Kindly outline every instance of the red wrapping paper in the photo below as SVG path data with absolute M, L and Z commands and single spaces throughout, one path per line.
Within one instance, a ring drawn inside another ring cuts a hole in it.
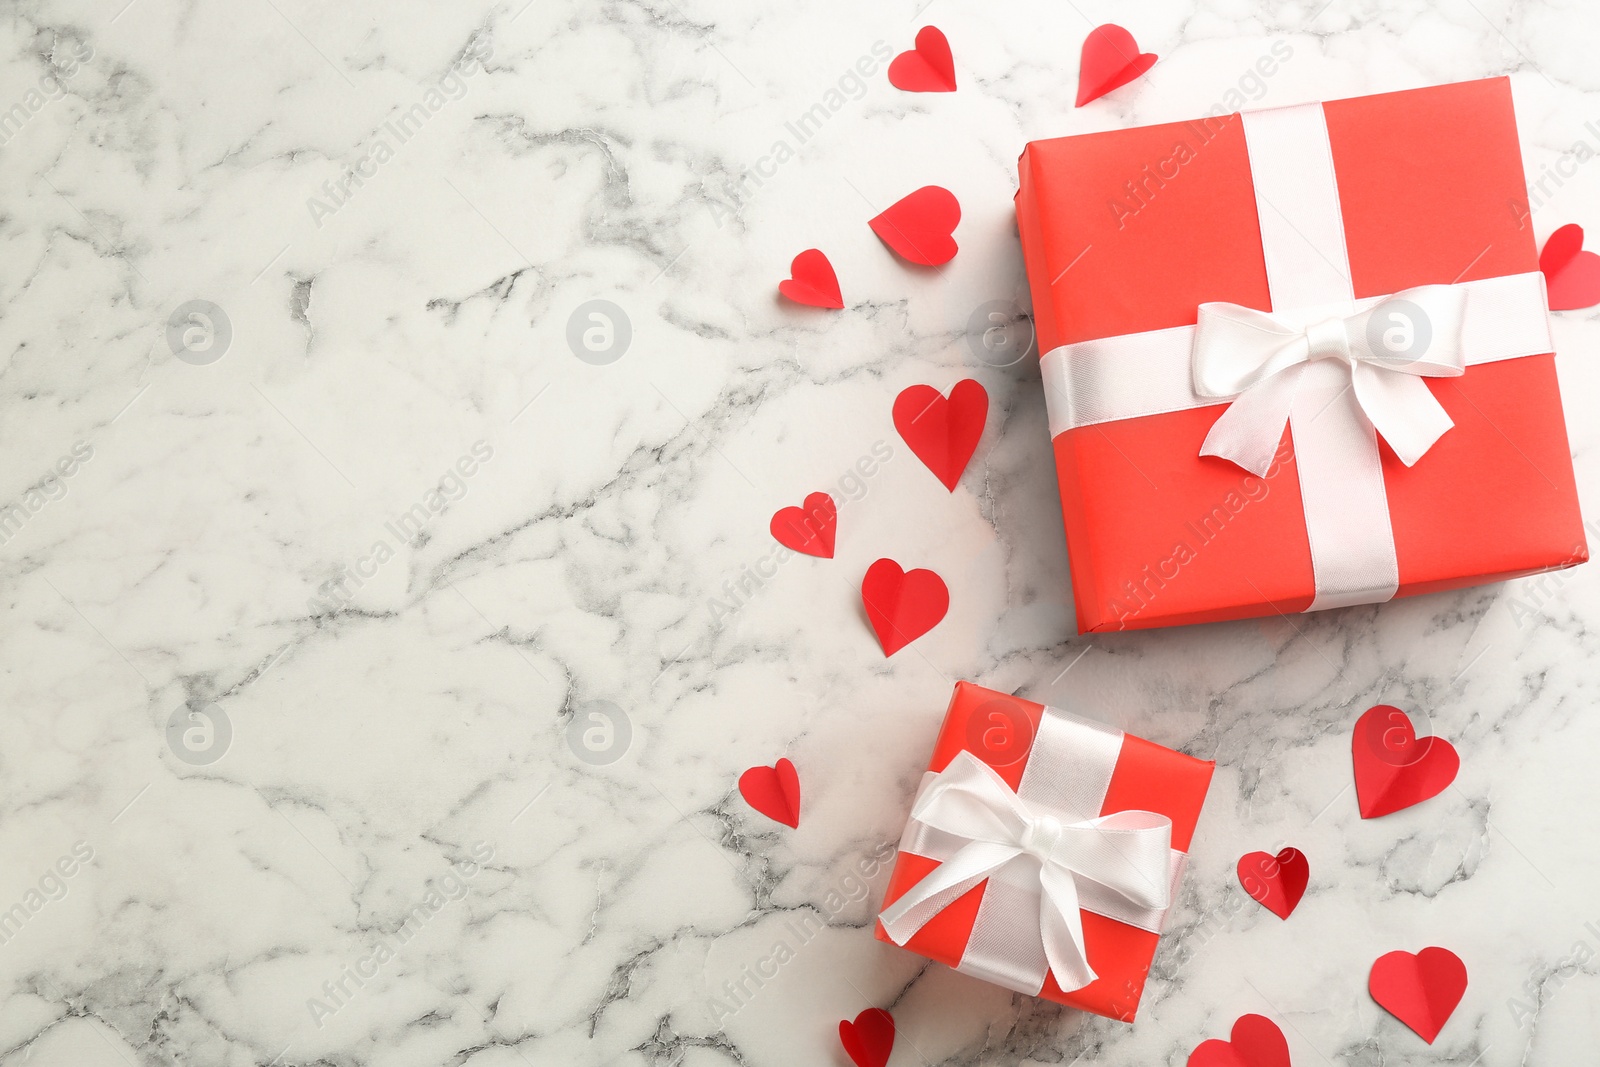
M 1017 212 L 1041 353 L 1067 343 L 1196 323 L 1200 302 L 1225 301 L 1263 310 L 1271 307 L 1243 126 L 1236 115 L 1033 142 L 1021 154 Z M 1053 439 L 1080 633 L 1302 612 L 1314 599 L 1312 566 L 1291 439 L 1286 430 L 1275 472 L 1263 482 L 1221 458 L 1198 455 L 1201 444 L 1224 405 L 1081 427 Z M 1380 296 L 1414 286 L 1511 275 L 1539 269 L 1508 80 L 1498 78 L 1331 102 L 1324 105 L 1356 297 Z M 1570 566 L 1588 558 L 1552 355 L 1541 355 L 1470 367 L 1464 377 L 1425 380 L 1456 425 L 1413 468 L 1379 443 L 1403 596 L 1461 587 Z
M 964 749 L 994 768 L 1014 790 L 1018 789 L 1045 706 L 963 681 L 957 683 L 929 765 L 930 772 L 940 772 Z M 1172 820 L 1172 848 L 1187 853 L 1215 764 L 1178 753 L 1126 733 L 1101 813 L 1140 809 L 1165 815 Z M 1040 995 L 1047 999 L 1126 1022 L 1134 1019 L 1160 936 L 1087 911 L 1081 913 L 1089 962 L 1099 976 L 1090 986 L 1064 993 L 1050 975 Z M 955 901 L 909 939 L 905 948 L 955 968 L 964 954 L 987 882 L 983 882 Z M 935 860 L 902 851 L 897 858 L 882 907 L 890 905 L 938 865 Z M 877 939 L 893 943 L 879 922 L 875 928 Z

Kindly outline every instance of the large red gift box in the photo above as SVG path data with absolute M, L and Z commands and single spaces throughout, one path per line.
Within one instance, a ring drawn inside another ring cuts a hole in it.
M 1196 324 L 1199 305 L 1213 300 L 1270 311 L 1269 275 L 1244 123 L 1234 115 L 1031 142 L 1020 157 L 1016 207 L 1041 353 L 1086 341 Z M 1099 632 L 1305 611 L 1316 597 L 1300 465 L 1287 429 L 1269 474 L 1261 479 L 1200 448 L 1226 403 L 1067 428 L 1053 437 L 1079 632 Z M 1380 297 L 1416 286 L 1495 279 L 1539 270 L 1509 82 L 1494 78 L 1322 104 L 1354 298 Z M 1469 366 L 1463 376 L 1422 379 L 1455 425 L 1410 467 L 1381 439 L 1378 446 L 1401 596 L 1450 589 L 1574 565 L 1588 558 L 1552 355 L 1547 352 Z
M 927 779 L 944 771 L 962 752 L 969 752 L 998 774 L 1012 791 L 1023 790 L 1024 775 L 1036 757 L 1042 722 L 1048 715 L 1098 733 L 1107 747 L 1102 750 L 1108 772 L 1097 816 L 1137 810 L 1170 818 L 1173 864 L 1170 875 L 1174 894 L 1215 765 L 1047 706 L 958 681 L 931 758 Z M 1098 976 L 1090 985 L 1064 992 L 1053 973 L 1046 975 L 1040 997 L 1130 1023 L 1134 1018 L 1159 938 L 1159 930 L 1141 929 L 1088 910 L 1080 912 L 1087 959 Z M 903 944 L 905 948 L 960 970 L 989 884 L 986 880 L 952 901 Z M 885 910 L 939 866 L 939 861 L 909 850 L 904 839 L 884 897 Z M 1072 752 L 1066 777 L 1075 778 L 1080 769 L 1091 769 L 1096 757 Z M 875 928 L 878 939 L 893 943 L 881 920 Z M 1051 768 L 1037 767 L 1030 776 L 1049 779 Z

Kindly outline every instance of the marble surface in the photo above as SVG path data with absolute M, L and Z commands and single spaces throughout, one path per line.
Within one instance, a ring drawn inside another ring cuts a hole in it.
M 1174 1064 L 1250 1010 L 1281 1021 L 1297 1065 L 1592 1063 L 1600 1029 L 1596 672 L 1600 587 L 1590 566 L 1555 577 L 1308 617 L 1076 638 L 1038 378 L 1011 205 L 1017 154 L 1027 139 L 1189 117 L 1222 102 L 1264 107 L 1510 72 L 1530 175 L 1562 166 L 1534 201 L 1538 237 L 1571 220 L 1600 228 L 1600 167 L 1574 145 L 1600 149 L 1600 8 L 1574 0 L 1285 0 L 713 4 L 698 0 L 315 4 L 305 0 L 18 0 L 0 18 L 0 359 L 0 500 L 12 501 L 1 546 L 0 1065 L 843 1065 L 835 1023 L 877 1004 L 900 1020 L 894 1064 Z M 1219 765 L 1184 890 L 1133 1028 L 1003 992 L 873 940 L 869 917 L 954 678 L 1078 709 Z M 1407 706 L 1464 754 L 1457 785 L 1425 807 L 1364 824 L 1349 788 L 1349 728 L 1376 702 Z M 894 436 L 888 409 L 901 387 L 973 375 L 990 390 L 994 410 L 976 460 L 953 495 Z M 1467 998 L 1431 1049 L 1369 1001 L 1366 968 L 1384 950 L 1448 944 L 1472 973 Z M 864 626 L 854 587 L 878 555 L 936 568 L 952 588 L 952 615 L 913 649 L 885 662 Z M 963 202 L 960 255 L 939 272 L 906 270 L 864 226 L 874 211 L 926 182 L 949 186 Z M 1600 320 L 1576 311 L 1555 325 L 1579 486 L 1596 508 Z M 1139 84 L 1074 111 L 1076 52 L 1090 26 L 1115 18 L 1164 58 Z M 1246 901 L 1231 872 L 1240 853 L 1290 842 L 1311 857 L 1311 891 L 1289 924 Z M 838 558 L 773 560 L 767 517 L 818 488 L 842 500 Z M 882 68 L 929 21 L 953 40 L 961 91 L 936 97 L 895 92 Z M 792 832 L 751 812 L 732 788 L 741 769 L 788 755 L 802 769 L 805 820 Z M 850 307 L 825 315 L 776 300 L 790 254 L 813 245 L 834 256 Z M 1253 69 L 1276 41 L 1292 52 L 1269 79 Z

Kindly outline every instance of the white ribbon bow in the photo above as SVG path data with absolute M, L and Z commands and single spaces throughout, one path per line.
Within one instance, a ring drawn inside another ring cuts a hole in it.
M 1303 371 L 1316 359 L 1332 359 L 1346 364 L 1359 408 L 1407 467 L 1417 462 L 1453 423 L 1421 378 L 1461 376 L 1467 366 L 1461 338 L 1467 296 L 1460 286 L 1428 285 L 1402 291 L 1357 314 L 1320 320 L 1303 329 L 1287 324 L 1281 316 L 1223 302 L 1200 304 L 1193 349 L 1194 388 L 1201 397 L 1233 400 L 1206 437 L 1200 454 L 1223 457 L 1262 477 L 1273 462 Z
M 909 890 L 879 916 L 889 937 L 902 946 L 946 905 L 990 876 L 1036 880 L 1042 890 L 1035 934 L 1061 990 L 1070 991 L 1088 985 L 1097 977 L 1086 956 L 1079 903 L 1079 886 L 1092 882 L 1139 909 L 1165 910 L 1171 903 L 1171 820 L 1165 816 L 1135 809 L 1068 823 L 1017 796 L 997 772 L 965 750 L 922 789 L 910 817 L 967 842 L 953 855 Z

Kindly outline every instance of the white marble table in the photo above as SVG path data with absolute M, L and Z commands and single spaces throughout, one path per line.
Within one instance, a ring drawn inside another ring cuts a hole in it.
M 0 781 L 0 1065 L 844 1064 L 835 1023 L 872 1004 L 893 1008 L 902 1033 L 892 1064 L 1174 1064 L 1245 1011 L 1279 1019 L 1298 1065 L 1593 1063 L 1600 1032 L 1596 667 L 1600 596 L 1595 570 L 1312 617 L 1076 638 L 1037 369 L 978 343 L 989 310 L 1028 307 L 1011 207 L 1016 155 L 1027 139 L 1192 116 L 1233 97 L 1263 107 L 1510 72 L 1531 175 L 1580 143 L 1600 151 L 1600 8 L 1572 0 L 1058 3 L 716 4 L 687 0 L 315 4 L 304 0 L 41 0 L 11 6 L 0 23 L 0 311 L 4 527 Z M 1184 893 L 1134 1028 L 1001 991 L 872 940 L 870 923 L 887 871 L 853 872 L 894 840 L 956 677 L 1074 708 L 1219 764 Z M 1364 824 L 1349 789 L 1349 725 L 1379 701 L 1418 710 L 1464 754 L 1456 787 L 1421 808 Z M 994 410 L 976 462 L 951 495 L 912 458 L 888 422 L 896 391 L 970 375 L 989 388 Z M 1436 943 L 1456 949 L 1473 977 L 1465 1002 L 1430 1049 L 1365 996 L 1366 967 L 1381 952 Z M 955 606 L 937 631 L 886 663 L 863 625 L 854 586 L 880 554 L 940 570 Z M 874 210 L 927 182 L 961 197 L 960 255 L 941 273 L 905 269 L 865 227 Z M 1595 509 L 1600 322 L 1579 311 L 1556 324 L 1579 486 Z M 1076 50 L 1091 25 L 1116 19 L 1164 57 L 1144 82 L 1074 111 Z M 1311 857 L 1312 890 L 1287 925 L 1245 900 L 1231 873 L 1240 853 L 1289 841 Z M 769 564 L 768 516 L 819 488 L 843 498 L 838 558 Z M 918 97 L 891 89 L 881 68 L 928 21 L 950 34 L 961 91 Z M 739 770 L 787 755 L 802 768 L 805 821 L 792 833 L 752 813 L 732 790 Z M 817 314 L 775 299 L 792 253 L 816 244 L 834 256 L 850 308 Z M 1600 166 L 1586 160 L 1535 199 L 1538 237 L 1571 220 L 1600 228 Z M 746 968 L 774 971 L 728 1012 L 717 1008 Z M 1275 41 L 1293 52 L 1270 79 L 1250 72 Z

